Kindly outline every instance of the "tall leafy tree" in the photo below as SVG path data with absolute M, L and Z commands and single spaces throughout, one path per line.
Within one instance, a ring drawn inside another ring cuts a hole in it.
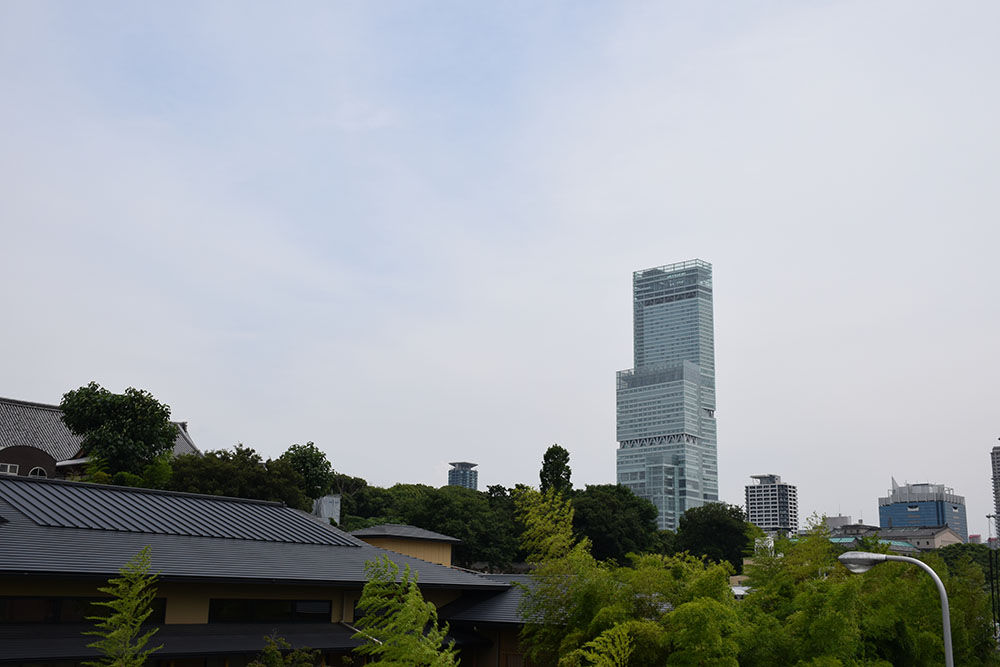
M 151 566 L 150 548 L 146 546 L 120 569 L 119 576 L 109 580 L 108 585 L 97 589 L 112 598 L 93 603 L 108 609 L 107 615 L 87 617 L 96 622 L 96 629 L 83 633 L 101 638 L 87 646 L 97 649 L 104 657 L 100 660 L 84 663 L 94 667 L 112 666 L 117 667 L 142 667 L 152 653 L 160 649 L 162 645 L 147 649 L 145 647 L 158 628 L 142 633 L 142 625 L 152 612 L 151 604 L 156 594 L 156 574 L 150 572 Z
M 289 506 L 308 511 L 312 506 L 311 501 L 303 492 L 304 483 L 302 477 L 289 462 L 281 459 L 265 460 L 252 448 L 237 445 L 233 450 L 219 450 L 206 452 L 203 456 L 193 455 L 182 455 L 173 460 L 173 474 L 168 485 L 170 490 L 282 502 Z
M 354 649 L 358 654 L 376 658 L 373 664 L 386 666 L 447 667 L 458 665 L 457 653 L 452 644 L 445 644 L 448 625 L 439 626 L 436 608 L 433 604 L 424 600 L 417 584 L 417 579 L 406 566 L 401 576 L 397 565 L 386 556 L 382 556 L 366 563 L 367 580 L 357 607 L 363 616 L 354 623 L 359 631 L 353 637 L 367 642 Z
M 333 481 L 333 473 L 332 466 L 325 453 L 310 441 L 305 444 L 292 444 L 278 459 L 284 461 L 300 474 L 303 480 L 303 492 L 310 499 L 320 498 L 329 492 Z
M 573 526 L 576 533 L 588 537 L 592 544 L 592 555 L 599 560 L 613 559 L 624 564 L 628 553 L 640 553 L 655 550 L 659 543 L 656 521 L 657 510 L 651 502 L 637 496 L 627 487 L 610 484 L 606 485 L 587 485 L 583 491 L 577 491 L 572 500 L 574 513 Z
M 542 492 L 552 489 L 559 493 L 568 494 L 572 491 L 571 474 L 571 469 L 569 465 L 569 452 L 557 444 L 553 444 L 544 452 L 542 466 L 540 472 L 540 488 Z
M 93 381 L 86 386 L 67 392 L 61 400 L 62 418 L 70 431 L 82 438 L 82 448 L 85 454 L 103 461 L 110 476 L 122 472 L 139 475 L 159 458 L 171 451 L 176 437 L 176 426 L 170 422 L 170 407 L 156 400 L 149 392 L 130 387 L 121 394 L 114 394 Z
M 728 561 L 737 573 L 741 572 L 743 559 L 753 541 L 752 536 L 756 533 L 754 528 L 747 520 L 741 507 L 724 503 L 712 503 L 699 507 L 689 509 L 681 516 L 675 540 L 675 545 L 677 549 L 718 562 Z

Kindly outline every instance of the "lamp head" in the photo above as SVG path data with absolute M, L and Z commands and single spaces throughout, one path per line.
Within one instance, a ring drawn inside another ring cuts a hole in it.
M 888 560 L 885 554 L 855 551 L 851 551 L 841 554 L 837 559 L 851 572 L 857 574 L 863 573 L 880 563 Z

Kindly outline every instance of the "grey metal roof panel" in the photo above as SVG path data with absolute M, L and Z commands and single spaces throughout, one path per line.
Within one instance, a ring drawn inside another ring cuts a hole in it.
M 19 477 L 0 478 L 0 497 L 41 526 L 129 532 L 316 544 L 358 546 L 358 540 L 332 527 L 328 529 L 308 519 L 295 510 L 276 503 L 168 492 Z
M 0 449 L 15 446 L 27 446 L 42 450 L 59 462 L 74 458 L 80 452 L 82 439 L 71 432 L 62 420 L 62 410 L 56 405 L 31 402 L 0 397 Z M 200 453 L 186 429 L 186 422 L 173 422 L 177 428 L 174 449 L 175 455 L 194 453 Z
M 351 534 L 357 537 L 388 537 L 456 543 L 462 543 L 459 539 L 428 530 L 409 525 L 397 524 L 381 524 L 379 525 L 351 531 Z
M 34 511 L 22 497 L 16 505 L 0 497 L 0 557 L 0 575 L 33 575 L 106 578 L 117 573 L 122 566 L 145 546 L 150 546 L 153 570 L 165 579 L 226 581 L 256 581 L 264 583 L 294 583 L 361 587 L 366 580 L 365 563 L 385 554 L 401 568 L 408 566 L 417 575 L 422 586 L 482 590 L 503 590 L 507 584 L 475 574 L 376 548 L 294 510 L 273 504 L 259 503 L 281 511 L 273 530 L 278 530 L 294 516 L 332 534 L 351 541 L 347 544 L 282 541 L 86 528 L 38 523 L 22 509 Z M 0 488 L 23 482 L 25 478 L 0 479 Z M 99 493 L 109 495 L 114 489 L 96 487 Z M 227 503 L 229 498 L 213 502 Z
M 465 622 L 485 624 L 522 624 L 523 620 L 519 612 L 519 608 L 525 589 L 531 585 L 531 575 L 482 575 L 490 580 L 510 586 L 507 590 L 496 594 L 484 594 L 476 596 L 465 596 L 460 600 L 443 608 L 440 613 L 441 618 L 450 622 Z

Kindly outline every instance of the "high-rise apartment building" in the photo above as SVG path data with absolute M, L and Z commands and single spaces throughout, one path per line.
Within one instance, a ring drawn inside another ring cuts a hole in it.
M 995 446 L 991 452 L 991 460 L 992 478 L 994 502 L 994 526 L 996 529 L 995 534 L 1000 537 L 1000 446 Z
M 617 481 L 657 506 L 659 528 L 675 530 L 684 511 L 718 499 L 712 266 L 697 259 L 635 272 L 633 278 L 634 368 L 617 372 Z
M 923 483 L 898 485 L 893 477 L 888 496 L 879 498 L 879 524 L 881 528 L 922 527 L 929 527 L 946 525 L 956 532 L 965 543 L 968 539 L 968 534 L 965 502 L 964 497 L 954 494 L 954 489 L 940 484 Z
M 451 462 L 452 469 L 448 470 L 448 485 L 465 487 L 473 490 L 477 490 L 478 480 L 478 471 L 473 469 L 479 464 L 466 462 Z
M 745 486 L 747 520 L 768 533 L 795 534 L 798 529 L 797 487 L 783 482 L 779 475 L 751 475 L 755 483 Z

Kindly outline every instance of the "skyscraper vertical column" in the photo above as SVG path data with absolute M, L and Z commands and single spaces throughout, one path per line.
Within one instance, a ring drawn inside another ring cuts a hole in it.
M 718 500 L 718 466 L 717 453 L 712 266 L 697 259 L 634 272 L 633 286 L 634 368 L 617 372 L 617 481 L 657 506 L 659 528 L 674 530 L 684 510 Z

